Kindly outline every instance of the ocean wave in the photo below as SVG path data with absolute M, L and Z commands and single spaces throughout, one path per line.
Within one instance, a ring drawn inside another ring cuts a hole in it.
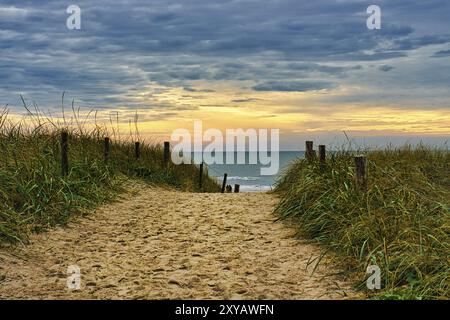
M 227 177 L 227 180 L 232 180 L 251 181 L 256 181 L 260 179 L 259 177 L 245 177 L 235 176 L 234 176 Z M 223 176 L 219 176 L 221 177 L 217 177 L 218 179 L 223 180 Z
M 243 192 L 264 192 L 272 190 L 272 186 L 262 185 L 240 185 L 240 191 Z

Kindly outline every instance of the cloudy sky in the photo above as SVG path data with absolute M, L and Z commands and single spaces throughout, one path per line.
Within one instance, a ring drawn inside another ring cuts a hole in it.
M 343 137 L 343 132 L 367 142 L 398 142 L 408 139 L 442 143 L 450 136 L 450 0 L 382 0 L 376 1 L 354 0 L 193 0 L 59 1 L 0 1 L 0 105 L 8 105 L 12 113 L 24 113 L 19 94 L 30 104 L 34 102 L 43 110 L 57 116 L 61 108 L 61 97 L 64 90 L 67 105 L 73 100 L 83 110 L 96 109 L 105 119 L 118 110 L 120 121 L 126 124 L 137 112 L 142 134 L 166 138 L 174 128 L 192 128 L 194 119 L 204 120 L 204 128 L 277 128 L 281 129 L 283 149 L 296 149 L 305 138 L 313 138 L 318 142 L 337 141 Z M 67 7 L 72 4 L 81 7 L 81 30 L 70 30 L 66 27 Z M 381 30 L 368 30 L 366 8 L 372 4 L 381 6 Z

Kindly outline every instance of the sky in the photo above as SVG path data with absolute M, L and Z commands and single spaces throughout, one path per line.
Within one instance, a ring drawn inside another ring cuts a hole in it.
M 382 0 L 378 1 L 350 0 L 187 0 L 63 1 L 16 1 L 0 0 L 0 106 L 8 106 L 11 114 L 25 114 L 20 94 L 29 105 L 35 103 L 43 111 L 55 117 L 60 117 L 63 91 L 65 104 L 68 108 L 73 101 L 83 114 L 96 109 L 100 121 L 108 122 L 111 117 L 117 115 L 122 129 L 126 131 L 137 115 L 141 135 L 165 140 L 177 127 L 192 130 L 194 120 L 202 120 L 204 129 L 262 128 L 280 129 L 282 149 L 291 150 L 303 149 L 304 139 L 312 139 L 318 143 L 339 144 L 345 137 L 344 132 L 359 143 L 370 145 L 424 141 L 431 144 L 444 144 L 450 136 L 450 0 Z M 381 8 L 381 30 L 369 30 L 366 24 L 368 6 L 374 4 Z M 69 5 L 77 5 L 81 10 L 81 30 L 69 30 L 66 26 Z

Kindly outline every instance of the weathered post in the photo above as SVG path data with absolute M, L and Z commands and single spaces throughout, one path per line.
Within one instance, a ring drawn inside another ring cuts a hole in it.
M 235 184 L 234 188 L 234 192 L 237 193 L 239 193 L 240 189 L 240 185 L 239 184 Z
M 367 162 L 366 157 L 362 156 L 357 156 L 356 158 L 355 156 L 356 173 L 355 171 L 356 177 L 356 182 L 359 187 L 364 191 L 367 189 Z
M 107 162 L 108 162 L 109 158 L 110 148 L 110 139 L 109 137 L 105 137 L 104 140 L 104 161 Z
M 140 142 L 135 142 L 135 157 L 136 159 L 140 159 L 141 152 L 140 147 Z
M 203 174 L 203 167 L 204 165 L 203 160 L 200 165 L 199 172 L 199 189 L 202 190 Z
M 321 164 L 325 164 L 326 160 L 326 146 L 324 145 L 319 145 L 319 160 Z
M 224 176 L 222 186 L 221 193 L 224 193 L 225 191 L 227 179 L 227 173 L 224 173 Z
M 167 167 L 169 162 L 170 152 L 170 142 L 166 141 L 164 142 L 164 146 L 163 163 L 164 167 Z
M 62 133 L 61 131 L 61 164 L 62 176 L 66 176 L 67 175 L 69 171 L 68 152 L 68 133 L 67 131 L 63 131 Z
M 314 141 L 306 141 L 306 144 L 305 157 L 309 162 L 313 161 L 314 157 L 313 142 Z

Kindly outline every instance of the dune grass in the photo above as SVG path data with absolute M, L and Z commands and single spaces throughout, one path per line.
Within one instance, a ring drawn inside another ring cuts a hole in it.
M 328 156 L 325 166 L 299 159 L 285 172 L 278 182 L 276 192 L 282 197 L 275 211 L 284 218 L 291 218 L 298 223 L 299 232 L 326 246 L 354 278 L 358 288 L 365 291 L 369 297 L 379 299 L 441 299 L 450 297 L 449 285 L 450 265 L 449 235 L 450 177 L 450 154 L 447 147 L 440 148 L 416 147 L 406 146 L 398 149 L 391 148 L 384 150 L 360 152 L 338 151 Z M 368 162 L 368 185 L 367 192 L 363 192 L 356 186 L 354 173 L 355 169 L 354 158 L 355 154 L 365 154 Z M 381 268 L 382 290 L 374 292 L 366 290 L 366 267 L 375 264 Z
M 8 113 L 5 108 L 0 114 L 0 243 L 25 242 L 30 232 L 38 232 L 59 224 L 65 224 L 73 213 L 82 213 L 114 197 L 123 190 L 123 183 L 130 179 L 140 179 L 149 184 L 172 187 L 180 190 L 198 192 L 198 182 L 199 171 L 196 165 L 169 165 L 167 169 L 163 164 L 163 151 L 161 145 L 141 141 L 141 158 L 136 160 L 134 154 L 134 142 L 136 137 L 125 139 L 116 137 L 116 133 L 97 125 L 89 130 L 79 119 L 74 111 L 74 121 L 59 123 L 42 116 L 38 111 L 27 121 L 14 122 L 8 118 Z M 61 161 L 60 134 L 63 129 L 69 132 L 69 174 L 64 178 L 61 174 Z M 203 192 L 215 192 L 221 190 L 217 182 L 204 171 Z M 111 138 L 110 159 L 105 163 L 103 152 L 103 142 L 106 135 Z

